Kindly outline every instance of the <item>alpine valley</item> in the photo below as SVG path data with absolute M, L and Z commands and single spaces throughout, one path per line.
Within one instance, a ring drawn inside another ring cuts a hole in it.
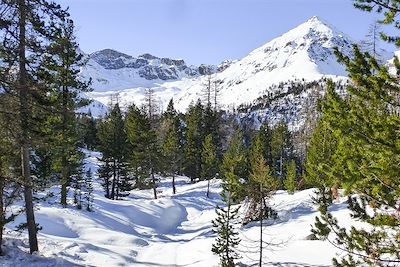
M 204 89 L 208 84 L 218 91 L 217 102 L 222 109 L 229 110 L 237 110 L 245 114 L 257 114 L 274 124 L 278 121 L 284 120 L 292 127 L 298 127 L 304 120 L 306 112 L 314 108 L 317 99 L 323 95 L 327 78 L 334 80 L 340 90 L 347 81 L 345 68 L 337 62 L 334 52 L 334 46 L 346 56 L 351 56 L 353 42 L 348 36 L 318 17 L 313 17 L 302 24 L 279 37 L 254 50 L 247 56 L 239 60 L 230 61 L 226 60 L 217 66 L 211 65 L 189 66 L 184 61 L 167 58 L 161 58 L 148 54 L 133 57 L 113 50 L 107 49 L 90 54 L 86 65 L 82 68 L 81 77 L 85 79 L 91 78 L 93 91 L 89 94 L 89 98 L 95 100 L 89 108 L 93 115 L 98 116 L 105 113 L 112 97 L 118 95 L 118 100 L 123 107 L 127 107 L 130 103 L 141 104 L 146 90 L 151 87 L 160 105 L 161 109 L 165 109 L 169 100 L 173 98 L 177 109 L 184 112 L 191 103 L 195 103 L 199 99 L 204 99 Z

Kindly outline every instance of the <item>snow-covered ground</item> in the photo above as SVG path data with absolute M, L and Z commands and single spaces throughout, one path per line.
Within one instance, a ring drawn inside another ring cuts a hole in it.
M 0 258 L 0 266 L 125 266 L 196 266 L 200 267 L 217 266 L 219 257 L 212 254 L 211 247 L 216 237 L 212 230 L 211 221 L 215 216 L 214 206 L 222 204 L 219 195 L 221 189 L 219 180 L 212 181 L 210 198 L 206 198 L 207 182 L 192 184 L 184 177 L 178 177 L 177 182 L 177 194 L 172 196 L 171 180 L 167 178 L 161 179 L 158 189 L 159 199 L 153 200 L 152 190 L 133 191 L 125 200 L 109 200 L 104 197 L 101 186 L 96 180 L 94 196 L 94 213 L 72 208 L 63 208 L 56 202 L 59 190 L 55 188 L 51 190 L 57 195 L 39 204 L 36 214 L 37 221 L 42 228 L 39 235 L 40 252 L 35 256 L 28 255 L 27 234 L 13 231 L 14 227 L 25 220 L 22 214 L 14 223 L 7 225 L 4 248 L 7 255 Z M 278 211 L 279 220 L 266 222 L 264 240 L 274 243 L 281 243 L 279 247 L 266 248 L 264 254 L 265 266 L 331 266 L 331 258 L 338 252 L 327 242 L 306 240 L 318 211 L 311 201 L 312 190 L 304 190 L 289 196 L 285 191 L 278 191 L 271 202 L 272 206 Z M 242 243 L 240 249 L 242 257 L 240 261 L 245 267 L 255 264 L 258 258 L 258 245 L 254 241 L 259 240 L 259 228 L 256 222 L 241 228 Z M 350 223 L 350 218 L 344 202 L 332 206 L 333 214 L 345 223 Z M 88 159 L 88 166 L 95 167 L 97 153 L 92 153 Z

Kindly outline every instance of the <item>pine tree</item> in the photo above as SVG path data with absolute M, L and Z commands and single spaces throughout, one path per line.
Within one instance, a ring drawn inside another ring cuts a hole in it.
M 129 107 L 126 119 L 126 130 L 131 149 L 131 165 L 136 176 L 137 184 L 145 183 L 149 177 L 151 180 L 151 184 L 153 188 L 154 198 L 157 199 L 157 192 L 156 188 L 157 186 L 154 172 L 157 161 L 157 157 L 159 153 L 159 149 L 157 143 L 157 136 L 155 131 L 152 127 L 148 114 L 143 110 L 138 109 L 135 105 Z
M 272 131 L 271 144 L 271 153 L 275 171 L 275 175 L 280 181 L 282 183 L 285 176 L 285 167 L 292 158 L 294 157 L 293 152 L 293 147 L 291 139 L 291 135 L 286 124 L 284 122 L 280 122 Z
M 334 156 L 337 149 L 337 143 L 336 138 L 332 130 L 330 129 L 326 118 L 323 115 L 319 120 L 311 138 L 305 165 L 305 181 L 308 187 L 316 187 L 320 195 L 327 200 L 332 201 L 333 195 L 332 188 L 333 190 L 338 187 L 339 181 L 331 173 L 330 165 L 334 160 Z
M 284 184 L 285 188 L 289 194 L 293 194 L 296 190 L 297 186 L 297 168 L 295 160 L 291 160 L 287 168 L 286 179 L 285 177 Z
M 221 173 L 223 181 L 223 187 L 225 192 L 230 192 L 231 196 L 233 202 L 237 202 L 244 199 L 245 195 L 245 188 L 242 182 L 248 179 L 248 171 L 247 152 L 244 143 L 243 135 L 241 131 L 237 130 L 232 138 L 230 142 L 227 150 L 224 155 L 223 161 L 221 167 Z
M 3 233 L 5 225 L 13 221 L 19 213 L 9 208 L 21 193 L 18 178 L 11 170 L 16 169 L 19 163 L 18 154 L 18 149 L 17 145 L 11 137 L 10 139 L 11 134 L 9 131 L 13 128 L 11 122 L 6 119 L 7 116 L 3 116 L 2 112 L 0 112 L 0 256 L 3 255 L 2 247 L 3 239 Z M 4 95 L 0 95 L 0 107 L 5 107 L 6 105 L 2 100 L 4 99 Z
M 192 183 L 196 179 L 201 177 L 201 156 L 203 137 L 203 107 L 199 101 L 195 106 L 190 106 L 188 112 L 186 113 L 185 120 L 186 125 L 185 134 L 184 157 L 184 173 L 191 178 Z
M 112 199 L 118 199 L 123 192 L 120 183 L 129 184 L 130 176 L 126 175 L 124 169 L 128 161 L 128 152 L 127 133 L 125 129 L 125 122 L 118 104 L 116 104 L 104 121 L 100 122 L 98 127 L 99 151 L 103 154 L 101 159 L 103 165 L 100 171 L 100 175 L 103 179 L 106 192 L 106 196 Z M 129 187 L 123 189 L 129 191 Z
M 175 177 L 179 169 L 181 158 L 181 146 L 179 138 L 179 120 L 177 117 L 173 117 L 171 122 L 167 134 L 166 138 L 162 146 L 162 151 L 165 162 L 166 169 L 168 173 L 172 176 L 172 182 L 173 194 L 176 194 Z
M 210 134 L 206 136 L 203 146 L 202 155 L 202 176 L 201 174 L 202 179 L 206 179 L 208 182 L 206 195 L 209 197 L 210 187 L 210 179 L 215 178 L 217 174 L 218 170 L 218 166 L 217 149 L 215 145 L 214 144 L 213 139 L 211 134 Z
M 72 175 L 71 176 L 71 186 L 74 191 L 73 192 L 73 199 L 77 209 L 82 209 L 83 203 L 83 202 L 84 182 L 81 171 L 80 171 Z
M 238 217 L 239 207 L 233 208 L 229 200 L 228 199 L 227 208 L 222 208 L 217 205 L 216 212 L 218 217 L 211 222 L 214 228 L 214 232 L 218 234 L 216 241 L 212 246 L 212 252 L 220 256 L 220 263 L 222 267 L 232 267 L 236 266 L 234 261 L 239 258 L 236 248 L 239 244 L 240 240 L 238 236 L 238 231 L 236 228 L 239 223 Z
M 268 207 L 266 202 L 267 192 L 271 192 L 275 191 L 278 185 L 278 181 L 271 178 L 270 167 L 264 157 L 270 155 L 269 150 L 268 136 L 264 126 L 257 133 L 253 140 L 251 147 L 250 146 L 249 159 L 250 173 L 249 180 L 245 187 L 246 193 L 246 202 L 247 202 L 244 221 L 244 225 L 255 220 L 259 220 L 261 215 L 262 219 L 269 214 Z M 272 162 L 271 157 L 269 162 Z
M 52 124 L 52 133 L 54 140 L 53 144 L 56 151 L 54 155 L 56 159 L 57 171 L 59 171 L 61 183 L 61 204 L 65 207 L 67 204 L 67 192 L 71 177 L 77 170 L 74 168 L 81 168 L 82 162 L 74 162 L 74 160 L 79 160 L 83 158 L 79 155 L 82 144 L 78 130 L 78 122 L 76 114 L 76 110 L 88 104 L 88 100 L 84 99 L 81 93 L 89 91 L 89 83 L 83 82 L 78 77 L 80 71 L 80 67 L 84 64 L 83 56 L 78 50 L 78 45 L 75 39 L 74 32 L 74 25 L 71 19 L 66 19 L 52 25 L 51 45 L 47 48 L 47 52 L 44 56 L 41 70 L 39 74 L 40 77 L 49 81 L 52 89 L 51 93 L 46 96 L 53 109 L 48 119 L 48 124 Z
M 95 149 L 99 142 L 97 138 L 97 129 L 96 125 L 97 123 L 95 119 L 90 115 L 84 115 L 79 118 L 79 123 L 82 129 L 83 141 L 83 142 L 88 150 L 95 150 Z
M 250 180 L 250 185 L 252 185 L 252 189 L 249 195 L 254 200 L 258 200 L 258 220 L 260 224 L 259 256 L 259 266 L 261 267 L 263 262 L 262 257 L 263 259 L 263 220 L 267 218 L 276 217 L 276 212 L 267 204 L 267 200 L 274 194 L 278 187 L 278 182 L 274 179 L 266 162 L 262 156 L 255 158 L 256 162 L 251 163 L 252 168 L 249 180 Z
M 0 48 L 1 63 L 0 68 L 0 78 L 2 90 L 14 97 L 15 105 L 8 113 L 18 121 L 18 141 L 21 153 L 21 170 L 20 177 L 23 177 L 25 207 L 30 248 L 31 253 L 38 251 L 37 232 L 33 203 L 33 190 L 34 186 L 31 174 L 30 163 L 31 141 L 36 141 L 35 130 L 41 127 L 39 116 L 36 116 L 35 112 L 43 111 L 46 107 L 42 101 L 51 90 L 45 80 L 38 80 L 44 54 L 52 40 L 48 37 L 54 34 L 51 23 L 56 23 L 65 19 L 69 15 L 59 5 L 45 0 L 39 1 L 24 0 L 12 1 L 1 0 L 0 5 L 1 22 L 0 27 L 0 34 L 4 40 Z
M 204 139 L 207 135 L 211 134 L 212 136 L 212 140 L 217 149 L 217 156 L 220 161 L 222 158 L 222 142 L 221 125 L 220 127 L 221 121 L 221 113 L 218 111 L 213 109 L 211 105 L 212 104 L 208 104 L 204 110 L 203 115 L 203 135 Z
M 93 211 L 93 177 L 91 169 L 87 169 L 84 181 L 84 189 L 85 187 L 84 194 L 84 199 L 87 212 L 88 211 Z
M 398 177 L 400 162 L 399 144 L 400 140 L 400 119 L 398 111 L 399 102 L 396 97 L 400 92 L 398 78 L 391 75 L 386 67 L 380 66 L 374 58 L 367 54 L 361 53 L 355 45 L 354 50 L 354 60 L 344 56 L 336 51 L 339 60 L 347 67 L 349 77 L 353 82 L 348 87 L 348 95 L 344 98 L 338 97 L 331 84 L 323 107 L 324 115 L 329 126 L 333 130 L 338 144 L 332 163 L 327 163 L 331 176 L 339 179 L 349 197 L 348 204 L 353 218 L 369 225 L 367 227 L 353 226 L 349 231 L 337 221 L 327 209 L 328 203 L 322 198 L 320 207 L 321 215 L 317 220 L 314 232 L 319 238 L 326 239 L 347 253 L 343 258 L 334 259 L 334 266 L 395 266 L 400 263 L 399 227 L 400 223 L 400 217 L 395 215 L 400 194 L 400 182 Z M 395 64 L 396 68 L 400 70 L 400 63 L 396 57 Z
M 239 153 L 240 149 L 240 143 L 243 142 L 243 137 L 240 132 L 237 132 L 231 144 L 231 151 L 229 154 L 225 154 L 223 165 L 224 170 L 223 173 L 223 190 L 221 196 L 226 204 L 226 208 L 216 207 L 216 212 L 218 216 L 212 223 L 215 231 L 218 235 L 216 241 L 212 247 L 212 253 L 219 255 L 221 266 L 231 267 L 235 266 L 235 260 L 239 258 L 236 248 L 240 242 L 238 235 L 237 225 L 239 224 L 238 211 L 239 213 L 239 206 L 235 208 L 232 206 L 232 202 L 238 199 L 241 195 L 241 191 L 240 189 L 242 186 L 239 179 L 238 172 L 241 163 L 244 157 Z

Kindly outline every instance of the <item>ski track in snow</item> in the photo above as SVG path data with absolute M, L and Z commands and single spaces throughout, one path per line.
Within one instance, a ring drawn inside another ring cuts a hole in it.
M 191 184 L 187 177 L 177 177 L 177 194 L 172 196 L 171 179 L 161 178 L 158 188 L 159 199 L 153 200 L 152 190 L 132 191 L 130 195 L 123 200 L 107 200 L 97 179 L 94 185 L 94 212 L 77 210 L 71 206 L 64 209 L 57 202 L 59 195 L 59 188 L 49 189 L 55 196 L 39 204 L 36 214 L 37 222 L 43 227 L 39 235 L 40 253 L 32 256 L 27 253 L 29 250 L 26 231 L 21 234 L 11 230 L 24 220 L 24 215 L 17 216 L 16 221 L 6 227 L 4 248 L 7 255 L 1 258 L 0 266 L 31 266 L 35 267 L 52 266 L 212 266 L 218 265 L 218 257 L 211 252 L 211 247 L 216 237 L 212 230 L 211 221 L 216 216 L 214 209 L 217 204 L 222 205 L 219 195 L 221 189 L 219 180 L 212 180 L 210 198 L 206 197 L 207 181 Z M 289 196 L 285 191 L 278 191 L 270 202 L 278 212 L 279 220 L 266 222 L 264 239 L 276 243 L 282 243 L 281 246 L 265 250 L 265 266 L 303 266 L 330 266 L 331 259 L 337 251 L 326 242 L 306 240 L 317 212 L 311 201 L 312 190 L 304 190 Z M 241 229 L 242 242 L 240 248 L 243 258 L 239 261 L 246 267 L 256 263 L 258 246 L 253 242 L 258 240 L 259 230 L 256 223 L 251 223 Z M 332 207 L 333 213 L 343 222 L 350 223 L 350 218 L 344 202 Z M 92 152 L 86 160 L 86 168 L 97 169 L 99 154 Z

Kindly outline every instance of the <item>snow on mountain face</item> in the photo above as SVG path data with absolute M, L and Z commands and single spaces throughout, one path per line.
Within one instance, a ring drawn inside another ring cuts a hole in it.
M 198 66 L 187 66 L 185 62 L 181 59 L 159 58 L 150 54 L 145 54 L 141 55 L 136 58 L 110 49 L 106 49 L 94 53 L 88 56 L 88 61 L 81 71 L 81 76 L 87 79 L 92 77 L 92 86 L 95 91 L 116 91 L 129 88 L 142 87 L 152 87 L 157 85 L 166 81 L 177 80 L 184 78 L 190 78 L 212 73 L 216 71 L 216 67 L 204 65 Z
M 225 106 L 238 106 L 239 104 L 251 102 L 258 97 L 267 92 L 270 86 L 296 79 L 311 81 L 317 80 L 325 76 L 332 78 L 339 76 L 346 76 L 345 68 L 337 62 L 333 50 L 334 47 L 338 47 L 340 51 L 346 55 L 350 55 L 352 48 L 350 39 L 340 32 L 334 29 L 327 24 L 316 17 L 314 17 L 292 30 L 260 47 L 241 60 L 233 64 L 224 71 L 215 75 L 214 79 L 219 82 L 220 96 L 221 104 Z M 184 107 L 194 100 L 194 96 L 198 95 L 204 86 L 204 82 L 192 81 L 191 83 L 179 82 L 164 84 L 167 87 L 188 87 L 178 99 L 179 106 Z M 206 78 L 199 78 L 200 81 Z
M 210 78 L 220 91 L 219 100 L 221 106 L 225 109 L 245 103 L 250 103 L 259 97 L 268 93 L 280 83 L 294 80 L 317 81 L 324 77 L 336 79 L 343 79 L 346 75 L 345 68 L 337 62 L 333 50 L 335 46 L 346 55 L 351 55 L 352 47 L 352 41 L 342 33 L 317 17 L 313 17 L 304 23 L 252 52 L 243 59 L 236 61 L 227 61 L 216 67 L 202 66 L 208 70 L 200 72 L 201 67 L 187 67 L 183 61 L 159 58 L 146 54 L 136 58 L 111 50 L 104 50 L 90 55 L 90 60 L 82 72 L 82 77 L 92 77 L 94 91 L 90 96 L 105 104 L 109 101 L 109 96 L 118 92 L 123 105 L 128 105 L 133 102 L 140 105 L 145 88 L 152 87 L 156 96 L 164 107 L 172 96 L 178 109 L 184 111 L 190 103 L 195 101 L 203 95 L 202 91 Z M 204 74 L 214 73 L 208 76 Z

